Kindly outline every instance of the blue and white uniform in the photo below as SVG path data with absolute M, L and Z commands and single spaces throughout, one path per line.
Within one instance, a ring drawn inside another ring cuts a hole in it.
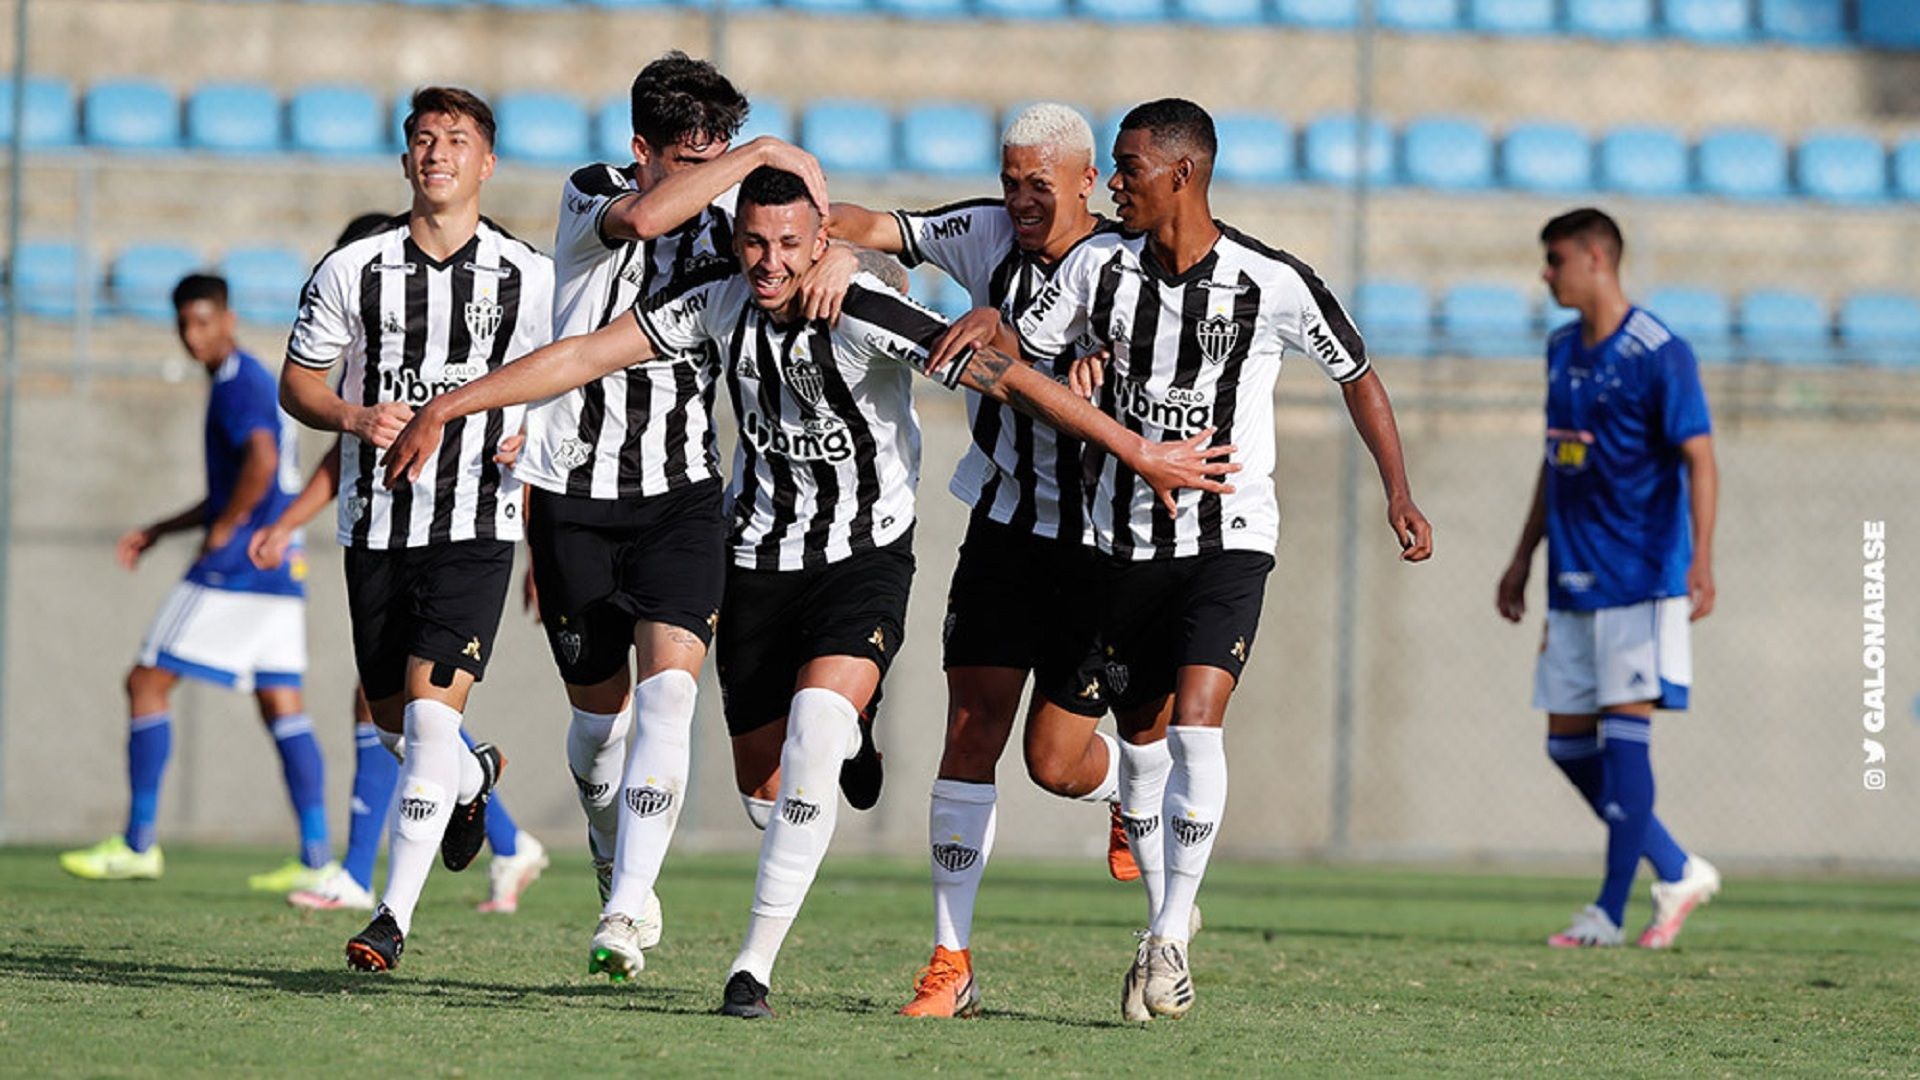
M 1615 332 L 1591 348 L 1583 346 L 1580 321 L 1555 330 L 1548 343 L 1545 461 L 1546 532 L 1549 568 L 1547 637 L 1536 668 L 1535 706 L 1554 713 L 1593 714 L 1615 705 L 1653 699 L 1661 709 L 1685 709 L 1691 680 L 1687 575 L 1693 556 L 1688 474 L 1680 447 L 1686 440 L 1712 432 L 1708 409 L 1691 347 L 1650 313 L 1635 307 Z
M 231 500 L 254 432 L 269 432 L 279 447 L 279 463 L 272 487 L 224 546 L 197 559 L 161 607 L 142 644 L 139 663 L 243 691 L 268 687 L 299 687 L 306 665 L 304 555 L 297 542 L 280 569 L 265 571 L 255 568 L 246 554 L 253 534 L 277 519 L 296 494 L 300 482 L 293 424 L 278 406 L 278 381 L 252 356 L 236 350 L 214 375 L 205 422 L 206 522 L 217 519 Z

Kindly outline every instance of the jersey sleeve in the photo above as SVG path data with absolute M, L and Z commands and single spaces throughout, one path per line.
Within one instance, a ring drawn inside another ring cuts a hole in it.
M 555 239 L 555 257 L 564 264 L 592 261 L 619 243 L 605 237 L 603 227 L 606 213 L 616 202 L 635 194 L 616 169 L 604 164 L 593 164 L 577 170 L 569 177 L 563 188 Z
M 1275 309 L 1275 329 L 1285 344 L 1313 358 L 1331 379 L 1338 383 L 1354 382 L 1371 369 L 1362 335 L 1333 293 L 1309 266 L 1294 259 L 1285 258 L 1294 273 L 1282 278 L 1285 302 Z
M 318 265 L 304 287 L 296 321 L 290 336 L 287 353 L 289 361 L 304 367 L 324 370 L 336 364 L 352 342 L 355 328 L 352 315 L 357 303 L 358 283 L 346 259 L 337 251 Z
M 949 388 L 957 386 L 972 360 L 971 351 L 962 354 L 937 372 L 930 367 L 931 351 L 950 325 L 937 314 L 890 289 L 871 275 L 862 273 L 855 278 L 842 305 L 842 322 L 837 336 L 868 361 L 901 363 Z
M 744 278 L 731 266 L 716 266 L 689 274 L 647 297 L 641 298 L 634 307 L 635 318 L 661 359 L 696 353 L 707 342 L 718 340 L 724 333 L 725 323 L 744 301 Z
M 901 262 L 910 269 L 926 261 L 948 274 L 977 298 L 986 295 L 991 274 L 1013 242 L 1012 226 L 1002 203 L 996 200 L 971 200 L 928 211 L 894 211 L 902 238 Z
M 531 294 L 523 299 L 521 309 L 523 316 L 516 328 L 517 343 L 516 358 L 554 341 L 553 322 L 553 296 L 555 288 L 554 261 L 537 252 L 522 268 L 522 288 Z
M 1114 249 L 1084 242 L 1063 260 L 1044 288 L 1036 295 L 1015 326 L 1023 350 L 1029 357 L 1055 357 L 1064 355 L 1089 335 L 1093 346 L 1102 347 L 1112 344 L 1105 339 L 1106 327 L 1092 325 L 1091 309 L 1099 278 L 1108 259 L 1118 256 Z
M 224 404 L 222 425 L 232 446 L 242 445 L 255 431 L 264 431 L 277 440 L 281 431 L 277 383 L 263 372 L 255 369 L 231 380 L 228 397 Z
M 1665 441 L 1675 447 L 1691 438 L 1711 433 L 1711 423 L 1704 390 L 1699 377 L 1697 360 L 1690 346 L 1682 339 L 1674 337 L 1662 347 L 1659 354 L 1661 425 Z

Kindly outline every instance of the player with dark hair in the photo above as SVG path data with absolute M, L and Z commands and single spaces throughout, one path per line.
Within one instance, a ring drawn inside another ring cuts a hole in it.
M 1557 302 L 1580 313 L 1548 340 L 1545 453 L 1519 543 L 1497 589 L 1496 608 L 1509 622 L 1521 621 L 1534 552 L 1544 538 L 1548 553 L 1547 619 L 1535 674 L 1534 705 L 1548 712 L 1547 753 L 1607 826 L 1606 871 L 1599 897 L 1548 943 L 1559 948 L 1622 945 L 1625 906 L 1642 857 L 1654 868 L 1651 919 L 1637 941 L 1644 948 L 1671 946 L 1690 913 L 1718 893 L 1722 878 L 1712 863 L 1681 848 L 1654 813 L 1654 783 L 1648 746 L 1654 709 L 1687 709 L 1692 678 L 1690 622 L 1710 615 L 1715 601 L 1712 555 L 1718 484 L 1709 413 L 1692 349 L 1656 316 L 1626 300 L 1618 274 L 1624 246 L 1618 224 L 1601 210 L 1583 207 L 1551 219 L 1540 233 L 1546 264 L 1542 275 Z

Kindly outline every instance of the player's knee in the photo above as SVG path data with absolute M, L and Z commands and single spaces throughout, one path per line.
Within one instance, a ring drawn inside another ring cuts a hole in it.
M 170 684 L 170 676 L 159 668 L 137 665 L 129 670 L 124 685 L 129 699 L 137 705 L 150 704 L 157 698 L 163 703 Z
M 697 682 L 691 674 L 678 668 L 667 668 L 638 683 L 635 696 L 636 709 L 643 722 L 652 725 L 667 720 L 683 725 L 690 725 L 697 698 Z
M 795 692 L 790 710 L 787 742 L 804 760 L 845 760 L 859 748 L 859 732 L 856 707 L 844 696 L 834 691 L 816 687 L 808 687 Z
M 1055 746 L 1036 746 L 1030 744 L 1025 749 L 1024 757 L 1027 774 L 1033 783 L 1052 794 L 1070 794 L 1069 789 L 1074 786 L 1075 774 L 1078 760 L 1059 753 Z

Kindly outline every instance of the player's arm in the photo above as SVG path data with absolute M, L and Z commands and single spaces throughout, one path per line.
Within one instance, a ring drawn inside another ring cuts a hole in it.
M 798 174 L 805 182 L 816 206 L 828 206 L 825 177 L 814 155 L 773 136 L 760 136 L 711 160 L 673 173 L 645 192 L 622 196 L 607 209 L 600 226 L 603 236 L 611 240 L 650 240 L 665 234 L 702 212 L 708 205 L 763 164 Z
M 279 400 L 282 408 L 297 421 L 313 429 L 350 435 L 376 448 L 387 448 L 413 414 L 413 410 L 402 402 L 383 402 L 370 406 L 357 405 L 342 398 L 327 380 L 327 369 L 310 367 L 300 363 L 288 363 L 282 368 Z
M 1519 622 L 1525 613 L 1524 591 L 1529 577 L 1534 553 L 1544 536 L 1546 517 L 1545 490 L 1547 465 L 1543 462 L 1538 473 L 1529 509 L 1518 544 L 1497 588 L 1496 607 L 1501 616 L 1512 622 Z
M 297 531 L 312 520 L 334 497 L 339 487 L 341 447 L 337 440 L 315 469 L 300 492 L 275 521 L 255 533 L 249 544 L 248 557 L 258 569 L 275 570 L 281 565 Z
M 1712 567 L 1712 545 L 1717 512 L 1718 470 L 1711 434 L 1701 434 L 1685 440 L 1679 448 L 1689 474 L 1690 502 L 1693 530 L 1693 557 L 1687 576 L 1687 583 L 1692 605 L 1691 619 L 1698 620 L 1712 613 L 1715 600 L 1715 588 Z
M 221 514 L 209 522 L 202 547 L 203 554 L 215 551 L 225 546 L 266 496 L 276 480 L 279 463 L 279 451 L 275 434 L 268 429 L 256 427 L 246 435 L 244 455 L 232 494 Z
M 140 557 L 160 539 L 169 534 L 199 527 L 205 523 L 206 500 L 203 499 L 192 506 L 169 517 L 123 534 L 116 543 L 116 559 L 126 570 L 134 570 Z
M 901 255 L 905 249 L 905 242 L 898 217 L 891 213 L 876 211 L 851 203 L 839 203 L 832 206 L 827 222 L 831 238 L 892 255 Z
M 1342 394 L 1353 423 L 1374 458 L 1384 487 L 1389 522 L 1401 546 L 1403 561 L 1414 562 L 1424 561 L 1432 555 L 1431 525 L 1412 500 L 1405 470 L 1402 446 L 1389 397 L 1376 372 L 1369 368 L 1364 374 L 1341 384 Z

